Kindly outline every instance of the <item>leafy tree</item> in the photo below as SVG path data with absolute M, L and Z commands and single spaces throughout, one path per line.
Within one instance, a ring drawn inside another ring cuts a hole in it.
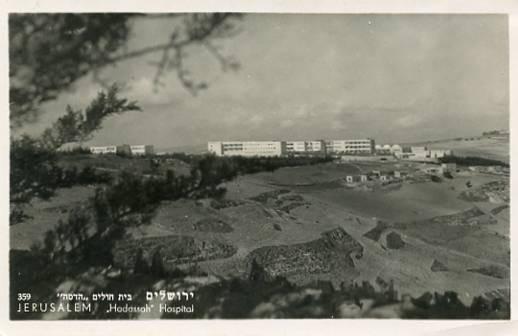
M 91 138 L 94 132 L 101 128 L 103 120 L 107 117 L 114 114 L 119 114 L 128 111 L 140 111 L 141 109 L 136 102 L 128 102 L 127 99 L 118 97 L 119 89 L 118 85 L 114 84 L 105 91 L 100 91 L 97 96 L 84 111 L 78 110 L 74 110 L 69 106 L 66 107 L 66 114 L 58 119 L 52 126 L 43 132 L 41 140 L 44 145 L 50 149 L 55 149 L 68 142 L 83 142 Z
M 55 154 L 38 145 L 37 141 L 26 136 L 12 142 L 12 148 L 10 158 L 12 166 L 16 168 L 10 171 L 11 194 L 11 202 L 18 203 L 28 202 L 34 196 L 46 199 L 52 195 L 53 190 L 52 186 L 56 181 L 56 172 L 57 170 Z
M 80 111 L 74 111 L 68 106 L 67 114 L 56 121 L 53 126 L 44 131 L 41 139 L 33 139 L 27 136 L 11 140 L 10 181 L 11 181 L 10 194 L 11 211 L 10 215 L 11 225 L 18 223 L 26 217 L 22 207 L 36 197 L 47 199 L 53 195 L 56 188 L 60 186 L 60 175 L 61 171 L 57 166 L 57 158 L 55 150 L 64 143 L 72 141 L 82 141 L 91 136 L 93 132 L 101 127 L 102 120 L 111 114 L 140 109 L 134 102 L 128 103 L 126 99 L 118 98 L 118 86 L 112 86 L 106 92 L 100 92 L 97 97 L 85 110 L 84 114 Z
M 220 62 L 223 70 L 238 68 L 238 63 L 230 57 L 221 54 L 219 50 L 212 42 L 217 39 L 231 37 L 237 33 L 235 21 L 241 15 L 230 13 L 211 13 L 150 15 L 118 13 L 105 14 L 101 13 L 87 14 L 66 13 L 68 14 L 9 14 L 9 21 L 10 95 L 11 127 L 16 129 L 27 122 L 36 120 L 41 112 L 40 108 L 42 104 L 56 99 L 62 92 L 72 89 L 75 82 L 89 74 L 103 87 L 106 83 L 101 78 L 102 69 L 126 60 L 154 53 L 161 53 L 156 63 L 155 84 L 161 85 L 160 79 L 167 70 L 176 71 L 180 82 L 193 94 L 207 87 L 206 83 L 195 83 L 190 77 L 184 61 L 187 49 L 194 45 L 204 46 Z M 171 24 L 171 32 L 169 38 L 162 43 L 134 50 L 129 50 L 127 43 L 131 35 L 136 21 L 140 19 L 162 19 L 169 16 Z
M 153 53 L 162 53 L 156 65 L 157 71 L 154 81 L 157 86 L 161 85 L 160 78 L 167 70 L 177 71 L 179 81 L 193 94 L 206 87 L 205 83 L 196 83 L 191 79 L 183 61 L 189 46 L 198 45 L 206 47 L 222 65 L 223 70 L 237 68 L 238 64 L 232 58 L 222 55 L 212 43 L 216 39 L 231 37 L 236 33 L 234 19 L 241 15 L 224 13 L 170 14 L 164 15 L 172 18 L 170 38 L 163 43 L 135 50 L 128 50 L 127 43 L 135 22 L 141 18 L 152 19 L 164 18 L 162 15 L 124 14 L 70 14 L 9 14 L 10 102 L 10 125 L 13 130 L 28 122 L 35 121 L 41 112 L 41 105 L 57 98 L 60 94 L 73 88 L 75 82 L 89 74 L 105 89 L 83 110 L 76 110 L 70 106 L 66 107 L 65 114 L 43 133 L 40 139 L 31 139 L 25 136 L 20 139 L 11 139 L 11 224 L 15 224 L 27 217 L 22 208 L 35 197 L 50 198 L 57 186 L 55 182 L 56 159 L 52 151 L 67 142 L 87 140 L 99 129 L 107 116 L 133 110 L 141 110 L 137 103 L 120 97 L 120 87 L 116 84 L 109 86 L 100 78 L 100 71 L 107 66 Z
M 34 197 L 38 197 L 42 199 L 48 199 L 53 195 L 58 181 L 58 171 L 56 155 L 42 146 L 37 141 L 26 136 L 24 136 L 19 139 L 11 141 L 10 162 L 11 166 L 10 173 L 10 202 L 11 206 L 10 217 L 10 225 L 18 223 L 28 216 L 23 211 L 23 206 L 29 203 Z

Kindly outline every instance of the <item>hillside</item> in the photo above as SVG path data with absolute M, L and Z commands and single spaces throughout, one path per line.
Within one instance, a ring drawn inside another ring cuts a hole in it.
M 352 164 L 327 163 L 310 166 L 283 168 L 273 171 L 240 176 L 225 184 L 227 191 L 223 199 L 185 199 L 163 202 L 149 225 L 130 230 L 130 236 L 123 239 L 114 247 L 115 267 L 131 271 L 139 252 L 149 264 L 157 250 L 162 252 L 165 269 L 189 271 L 195 268 L 203 273 L 227 279 L 249 277 L 252 261 L 257 262 L 271 279 L 280 275 L 299 287 L 320 281 L 328 281 L 337 288 L 343 284 L 369 282 L 381 290 L 385 281 L 391 281 L 399 293 L 418 297 L 426 292 L 457 291 L 460 301 L 468 305 L 477 296 L 509 300 L 510 279 L 509 200 L 509 178 L 504 176 L 483 174 L 466 170 L 457 172 L 453 178 L 434 182 L 421 173 L 417 163 L 358 163 Z M 32 243 L 42 242 L 44 232 L 67 214 L 67 210 L 93 194 L 91 188 L 61 189 L 57 197 L 45 202 L 37 202 L 30 213 L 34 218 L 11 228 L 11 249 L 28 251 Z M 345 180 L 346 175 L 364 173 L 373 170 L 406 169 L 410 174 L 409 178 L 384 185 L 376 181 L 369 181 L 367 185 L 348 185 Z
M 497 160 L 509 163 L 510 151 L 510 146 L 509 137 L 477 137 L 463 138 L 429 141 L 414 143 L 411 145 L 426 146 L 432 149 L 451 149 L 455 155 L 462 156 L 474 156 Z

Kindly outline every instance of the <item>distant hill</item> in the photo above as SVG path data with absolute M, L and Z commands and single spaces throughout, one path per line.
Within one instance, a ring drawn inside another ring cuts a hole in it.
M 427 141 L 409 144 L 407 145 L 426 146 L 432 149 L 451 149 L 455 155 L 462 156 L 474 156 L 497 160 L 509 163 L 510 147 L 509 136 L 503 135 L 497 136 L 479 136 Z

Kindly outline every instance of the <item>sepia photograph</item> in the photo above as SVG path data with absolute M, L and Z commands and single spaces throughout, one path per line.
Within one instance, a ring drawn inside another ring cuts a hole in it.
M 237 12 L 177 13 L 12 13 L 8 14 L 9 108 L 9 320 L 299 319 L 434 319 L 507 320 L 511 319 L 510 190 L 510 72 L 509 16 L 505 14 L 261 13 Z

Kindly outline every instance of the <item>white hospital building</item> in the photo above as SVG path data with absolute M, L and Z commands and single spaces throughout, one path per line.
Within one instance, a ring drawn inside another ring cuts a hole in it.
M 221 142 L 208 142 L 208 151 L 218 156 L 245 156 L 249 157 L 256 156 L 267 156 L 271 157 L 276 156 L 283 156 L 286 152 L 286 142 L 282 141 L 227 141 Z
M 208 151 L 218 156 L 267 156 L 271 157 L 275 156 L 294 155 L 319 155 L 332 154 L 371 155 L 375 153 L 375 144 L 373 139 L 359 139 L 357 140 L 308 140 L 286 141 L 214 141 L 208 142 Z
M 115 145 L 108 145 L 106 146 L 92 146 L 89 148 L 91 153 L 94 154 L 116 154 L 117 152 L 117 146 Z
M 308 141 L 286 141 L 286 154 L 325 154 L 325 144 L 324 140 L 310 140 Z
M 132 155 L 150 155 L 154 154 L 154 147 L 151 145 L 130 145 L 130 151 Z
M 361 154 L 370 155 L 375 153 L 375 140 L 366 138 L 368 139 L 337 140 L 329 140 L 325 141 L 325 144 L 327 153 L 338 154 L 355 154 L 353 155 Z

